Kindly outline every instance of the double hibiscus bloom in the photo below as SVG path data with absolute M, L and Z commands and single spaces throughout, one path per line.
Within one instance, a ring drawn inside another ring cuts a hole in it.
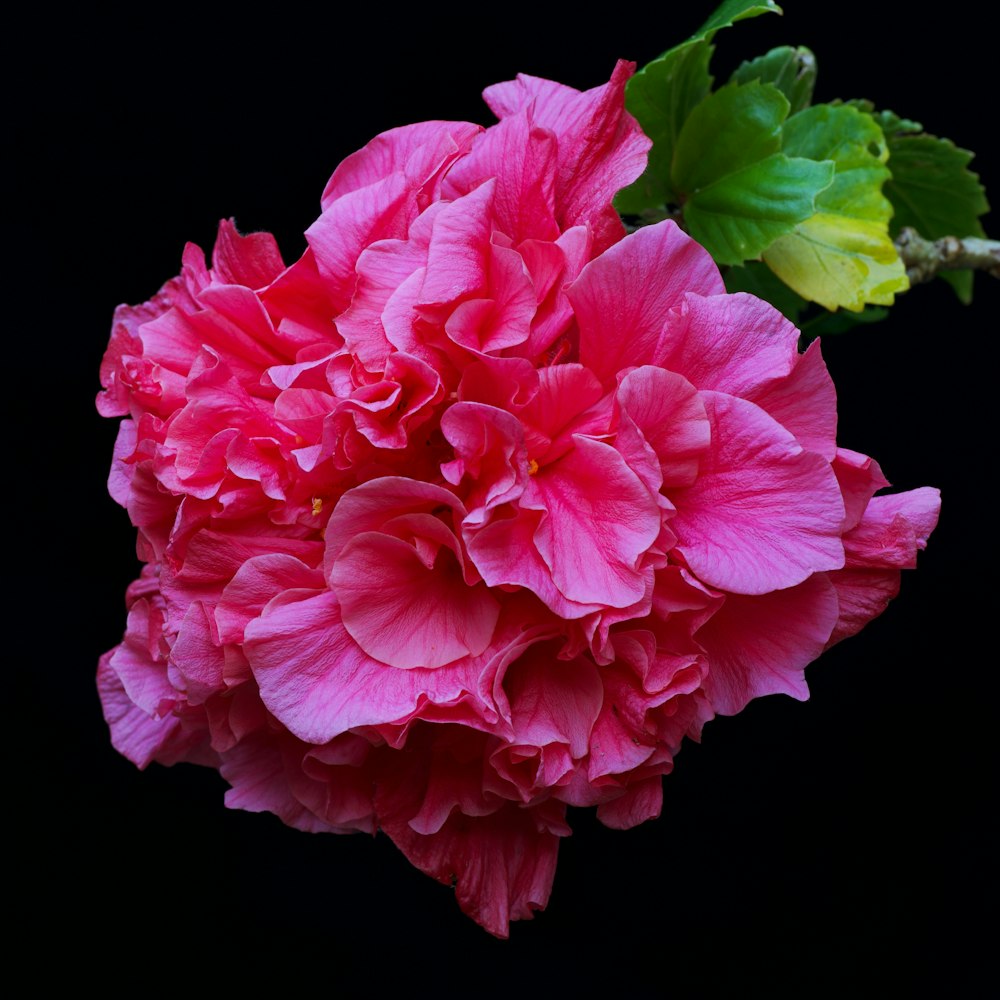
M 836 396 L 817 343 L 799 355 L 797 329 L 765 301 L 727 292 L 709 255 L 669 221 L 626 235 L 611 198 L 644 170 L 649 142 L 623 107 L 623 90 L 632 66 L 621 62 L 607 85 L 585 92 L 527 76 L 485 91 L 498 125 L 426 122 L 381 134 L 334 171 L 303 257 L 287 268 L 270 234 L 243 235 L 222 222 L 209 268 L 200 249 L 187 246 L 181 274 L 144 305 L 119 308 L 102 370 L 101 413 L 123 416 L 109 486 L 136 526 L 143 573 L 129 589 L 125 640 L 102 658 L 97 679 L 115 747 L 136 763 L 190 761 L 218 768 L 229 784 L 227 806 L 274 813 L 299 830 L 385 832 L 417 867 L 454 886 L 462 909 L 496 935 L 547 902 L 568 805 L 595 806 L 604 824 L 624 829 L 659 814 L 662 780 L 682 742 L 716 714 L 736 714 L 754 697 L 779 692 L 806 698 L 805 665 L 883 610 L 937 522 L 937 490 L 875 496 L 887 484 L 874 460 L 836 446 Z

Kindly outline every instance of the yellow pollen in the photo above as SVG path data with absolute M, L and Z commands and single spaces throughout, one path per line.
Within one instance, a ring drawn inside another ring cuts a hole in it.
M 318 497 L 314 497 L 311 502 L 312 504 L 312 514 L 317 517 L 322 512 L 323 504 L 323 499 Z
M 539 466 L 537 462 L 533 459 L 529 459 L 528 466 L 528 474 L 533 476 L 539 471 Z

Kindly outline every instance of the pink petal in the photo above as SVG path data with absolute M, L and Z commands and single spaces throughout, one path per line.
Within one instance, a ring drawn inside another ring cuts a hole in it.
M 137 426 L 133 420 L 121 420 L 113 452 L 112 463 L 108 478 L 108 490 L 113 499 L 122 506 L 126 506 L 130 495 L 134 466 L 129 460 L 136 450 L 137 440 Z
M 399 670 L 374 660 L 362 651 L 343 625 L 336 597 L 327 592 L 304 600 L 276 601 L 246 627 L 244 648 L 266 706 L 294 735 L 309 743 L 322 744 L 352 728 L 405 721 L 425 702 L 451 706 L 476 697 L 484 664 L 478 659 L 438 668 Z M 513 638 L 511 624 L 504 630 L 507 643 Z M 478 709 L 483 718 L 489 715 L 488 706 Z
M 873 495 L 880 489 L 890 485 L 884 476 L 878 463 L 870 457 L 842 448 L 838 448 L 832 466 L 841 488 L 844 499 L 846 512 L 844 527 L 845 532 L 855 527 L 861 519 Z
M 457 487 L 466 476 L 471 480 L 468 492 L 463 494 L 469 514 L 465 524 L 482 524 L 488 512 L 496 506 L 516 500 L 522 494 L 528 475 L 524 437 L 520 422 L 511 414 L 495 407 L 471 402 L 458 402 L 451 406 L 441 417 L 441 431 L 454 449 L 456 458 L 441 468 L 447 480 Z
M 447 306 L 470 297 L 478 297 L 488 291 L 487 263 L 492 229 L 490 218 L 496 182 L 492 178 L 468 194 L 445 206 L 435 217 L 428 253 L 427 268 L 420 294 L 420 303 L 425 306 Z
M 455 887 L 456 898 L 463 912 L 497 937 L 508 938 L 510 920 L 527 919 L 547 904 L 555 872 L 559 837 L 537 823 L 531 810 L 509 805 L 499 811 L 483 818 L 454 814 L 436 834 L 427 836 L 416 833 L 407 823 L 382 819 L 382 827 L 412 864 L 438 881 Z
M 483 355 L 465 367 L 457 392 L 459 401 L 477 402 L 514 412 L 523 408 L 539 390 L 539 373 L 528 361 L 520 357 L 499 357 Z
M 483 98 L 493 113 L 501 120 L 525 111 L 530 111 L 533 118 L 539 121 L 558 122 L 560 118 L 581 93 L 574 88 L 553 81 L 524 74 L 518 74 L 515 80 L 494 84 L 483 90 Z
M 428 121 L 400 127 L 382 133 L 342 161 L 328 181 L 321 200 L 324 211 L 336 201 L 351 193 L 376 184 L 393 174 L 403 173 L 417 190 L 433 189 L 434 183 L 455 160 L 467 153 L 475 137 L 482 132 L 481 126 L 462 122 Z
M 277 421 L 303 439 L 317 442 L 322 436 L 324 421 L 337 405 L 338 401 L 332 394 L 317 389 L 289 388 L 282 391 L 275 401 L 274 415 Z
M 488 87 L 483 96 L 493 111 L 501 118 L 526 110 L 531 121 L 553 133 L 558 143 L 558 176 L 556 188 L 557 217 L 565 229 L 587 221 L 593 229 L 598 250 L 603 250 L 622 237 L 624 230 L 611 202 L 615 194 L 638 177 L 644 171 L 650 143 L 634 119 L 624 110 L 624 87 L 635 68 L 634 64 L 619 60 L 609 83 L 582 93 L 550 81 L 521 74 L 516 80 Z
M 225 659 L 210 610 L 200 601 L 195 601 L 188 608 L 170 655 L 171 664 L 179 676 L 179 686 L 184 693 L 188 704 L 196 705 L 204 703 L 210 696 L 224 689 Z
M 341 623 L 339 608 L 333 595 L 327 592 L 308 599 L 276 606 L 246 626 L 244 650 L 259 686 L 262 699 L 268 710 L 299 738 L 319 745 L 357 725 L 377 723 L 406 713 L 409 704 L 395 705 L 378 681 L 385 676 L 386 668 L 361 651 Z
M 302 256 L 260 293 L 261 301 L 275 321 L 279 333 L 290 351 L 296 351 L 311 345 L 324 344 L 336 347 L 342 342 L 331 322 L 335 309 L 311 248 L 307 247 Z
M 272 812 L 288 825 L 306 832 L 327 832 L 331 827 L 296 798 L 291 789 L 286 767 L 286 761 L 276 741 L 260 737 L 244 741 L 224 754 L 219 768 L 223 778 L 232 785 L 225 795 L 225 805 L 231 809 L 239 809 L 251 812 Z
M 846 638 L 855 635 L 872 620 L 882 614 L 899 592 L 902 573 L 897 569 L 850 568 L 829 573 L 829 578 L 836 589 L 839 603 L 839 617 L 827 644 L 827 648 Z
M 185 729 L 181 719 L 173 715 L 155 718 L 138 707 L 127 694 L 118 675 L 110 665 L 111 653 L 101 658 L 97 676 L 97 685 L 105 720 L 109 727 L 113 747 L 143 770 L 154 760 L 166 765 L 187 759 L 204 762 L 206 740 L 204 733 L 195 729 Z
M 511 743 L 541 748 L 556 743 L 565 745 L 574 759 L 583 758 L 588 751 L 591 733 L 603 701 L 603 687 L 597 666 L 584 658 L 569 661 L 557 659 L 558 647 L 550 643 L 533 646 L 507 669 L 503 683 L 508 696 L 514 733 Z
M 299 767 L 289 768 L 289 785 L 295 797 L 338 833 L 361 832 L 374 835 L 377 829 L 374 811 L 374 789 L 371 770 L 366 763 L 372 748 L 367 739 L 353 734 L 346 734 L 320 748 L 298 744 L 296 758 L 301 754 Z
M 336 413 L 349 416 L 357 430 L 376 447 L 402 449 L 408 444 L 408 428 L 429 416 L 429 409 L 443 398 L 444 392 L 439 375 L 432 367 L 416 357 L 397 351 L 386 360 L 385 377 L 381 382 L 359 388 L 350 397 L 339 404 Z
M 271 728 L 273 724 L 272 719 L 260 699 L 256 684 L 239 682 L 223 694 L 212 697 L 203 705 L 210 732 L 212 749 L 220 753 L 228 751 L 253 733 Z M 245 680 L 251 676 L 247 666 Z
M 313 567 L 322 559 L 322 541 L 280 534 L 274 525 L 266 522 L 260 526 L 245 522 L 231 527 L 221 525 L 215 530 L 202 530 L 194 535 L 187 547 L 183 564 L 178 571 L 176 580 L 192 585 L 221 584 L 219 592 L 249 560 L 262 556 L 287 554 Z
M 370 480 L 343 494 L 332 514 L 325 530 L 326 547 L 325 564 L 328 575 L 341 551 L 356 534 L 380 529 L 387 520 L 408 513 L 426 513 L 439 508 L 452 510 L 457 520 L 461 521 L 466 512 L 462 504 L 453 494 L 438 486 L 402 477 L 393 476 Z
M 249 288 L 236 285 L 218 285 L 214 284 L 201 292 L 198 297 L 199 304 L 215 314 L 215 326 L 221 331 L 230 326 L 240 333 L 230 335 L 231 350 L 252 362 L 266 362 L 267 356 L 276 360 L 294 357 L 285 339 L 276 331 L 264 306 L 255 292 Z M 195 322 L 199 317 L 191 317 Z M 241 343 L 245 339 L 249 343 Z
M 631 372 L 621 381 L 616 397 L 621 413 L 621 423 L 616 444 L 619 450 L 636 435 L 654 451 L 662 477 L 661 482 L 667 487 L 690 485 L 697 476 L 699 457 L 709 445 L 711 432 L 704 404 L 691 384 L 679 374 L 650 366 L 644 366 Z
M 550 568 L 543 559 L 534 542 L 543 514 L 538 511 L 521 508 L 511 517 L 498 517 L 467 535 L 466 542 L 470 557 L 488 586 L 519 586 L 528 589 L 559 617 L 570 620 L 601 610 L 601 605 L 596 603 L 580 603 L 567 599 L 555 585 Z
M 373 531 L 358 534 L 341 550 L 330 574 L 330 583 L 340 603 L 344 625 L 363 650 L 376 659 L 398 668 L 438 667 L 470 654 L 479 655 L 489 643 L 499 614 L 499 605 L 482 583 L 471 587 L 466 584 L 457 543 L 448 528 L 430 515 L 416 515 L 423 520 L 419 528 L 430 551 L 390 535 Z
M 766 411 L 791 433 L 804 448 L 815 452 L 830 462 L 836 456 L 837 403 L 836 390 L 820 353 L 819 340 L 812 343 L 804 354 L 797 358 L 792 372 L 787 376 L 778 378 L 746 393 L 746 397 Z
M 668 318 L 653 353 L 654 363 L 682 374 L 699 389 L 712 390 L 736 396 L 747 396 L 772 381 L 789 375 L 797 362 L 799 330 L 770 304 L 747 293 L 716 294 L 689 287 Z
M 178 700 L 179 694 L 168 679 L 166 665 L 166 643 L 163 637 L 162 605 L 141 597 L 129 609 L 126 633 L 122 643 L 109 655 L 108 665 L 117 675 L 130 701 L 149 716 L 166 716 Z
M 637 230 L 587 265 L 574 283 L 567 289 L 580 329 L 580 360 L 607 386 L 624 367 L 662 362 L 657 356 L 661 333 L 672 309 L 682 302 L 684 294 L 692 291 L 710 295 L 725 291 L 716 266 L 707 252 L 669 220 Z M 698 384 L 683 365 L 662 363 L 663 367 L 671 368 Z
M 653 749 L 653 739 L 646 722 L 647 713 L 659 699 L 644 697 L 634 679 L 626 676 L 627 669 L 614 664 L 602 669 L 604 692 L 604 702 L 592 732 L 589 763 L 587 775 L 592 783 L 606 775 L 626 774 L 648 761 Z
M 561 232 L 555 218 L 556 140 L 549 131 L 532 126 L 525 112 L 507 118 L 477 137 L 469 154 L 460 160 L 447 174 L 442 188 L 444 196 L 451 200 L 468 193 L 490 178 L 496 178 L 497 184 L 493 205 L 494 218 L 499 229 L 517 245 L 526 239 L 555 240 Z
M 137 334 L 144 356 L 168 369 L 181 375 L 187 375 L 204 342 L 201 332 L 192 325 L 188 316 L 174 307 L 162 315 L 142 325 Z
M 415 734 L 406 747 L 409 755 L 417 758 L 422 751 L 428 767 L 420 782 L 424 786 L 419 808 L 409 821 L 410 828 L 419 834 L 430 835 L 438 833 L 454 811 L 469 817 L 491 815 L 503 806 L 503 801 L 484 787 L 483 773 L 484 755 L 490 738 L 479 732 L 455 726 L 451 727 L 431 727 L 438 731 L 430 739 L 427 730 Z M 429 754 L 423 745 L 430 741 Z M 383 757 L 386 766 L 392 765 Z
M 537 359 L 562 335 L 568 332 L 573 316 L 572 304 L 564 292 L 565 288 L 578 277 L 591 255 L 591 233 L 587 226 L 577 226 L 565 231 L 554 243 L 532 240 L 525 241 L 517 248 L 534 283 L 538 303 L 529 339 L 514 352 L 531 359 Z
M 104 416 L 121 416 L 129 413 L 129 392 L 120 382 L 120 374 L 123 358 L 127 356 L 140 356 L 143 352 L 143 342 L 138 336 L 139 327 L 161 316 L 176 305 L 183 305 L 192 309 L 196 307 L 182 277 L 177 277 L 167 282 L 152 299 L 138 306 L 119 305 L 115 310 L 110 341 L 100 366 L 100 381 L 103 388 L 96 401 L 98 411 Z
M 445 325 L 446 332 L 452 341 L 476 353 L 495 352 L 521 344 L 528 339 L 537 304 L 534 287 L 520 255 L 515 251 L 492 242 L 488 248 L 489 283 L 489 298 L 473 299 L 461 303 L 450 316 Z
M 267 602 L 286 590 L 321 590 L 325 587 L 322 572 L 310 567 L 293 556 L 279 553 L 255 556 L 246 561 L 227 584 L 215 609 L 215 618 L 220 643 L 242 643 L 246 624 L 260 615 Z
M 276 241 L 270 233 L 258 232 L 242 235 L 236 229 L 234 219 L 220 221 L 216 242 L 213 251 L 213 269 L 218 280 L 225 284 L 241 285 L 251 289 L 260 289 L 270 284 L 285 268 Z
M 662 778 L 658 775 L 629 785 L 624 795 L 598 806 L 597 815 L 600 821 L 611 829 L 622 830 L 630 829 L 648 820 L 657 818 L 661 814 L 663 799 Z
M 723 715 L 737 714 L 754 698 L 781 692 L 801 701 L 809 697 L 803 671 L 824 649 L 838 618 L 837 591 L 824 574 L 817 574 L 796 587 L 758 596 L 727 595 L 724 604 L 698 632 L 696 638 L 709 655 L 710 671 L 704 686 L 716 711 Z
M 371 371 L 382 371 L 392 348 L 382 317 L 397 290 L 418 271 L 426 266 L 434 219 L 447 206 L 443 203 L 434 203 L 411 224 L 406 239 L 381 240 L 367 247 L 359 256 L 356 267 L 357 281 L 354 297 L 349 308 L 337 320 L 337 328 L 351 354 L 356 357 Z
M 699 647 L 689 640 L 685 643 L 691 651 L 683 655 L 673 654 L 657 649 L 657 639 L 652 633 L 640 631 L 625 633 L 618 631 L 612 637 L 614 661 L 603 667 L 601 673 L 604 689 L 604 702 L 593 731 L 587 771 L 588 778 L 595 787 L 603 784 L 601 779 L 613 776 L 627 782 L 629 773 L 664 751 L 656 737 L 656 719 L 666 713 L 661 707 L 671 703 L 670 714 L 676 709 L 679 698 L 700 688 L 705 674 L 705 658 Z
M 935 488 L 925 487 L 903 493 L 874 497 L 869 503 L 859 524 L 844 536 L 844 545 L 847 556 L 847 567 L 915 568 L 918 550 L 924 550 L 930 535 L 936 526 L 940 510 L 940 492 Z
M 640 556 L 652 545 L 660 531 L 660 510 L 641 481 L 612 446 L 576 434 L 573 450 L 535 475 L 521 504 L 544 512 L 534 537 L 535 545 L 552 574 L 552 580 L 561 593 L 571 601 L 619 607 L 633 604 L 644 595 L 646 575 L 638 568 Z
M 403 236 L 413 208 L 411 191 L 403 173 L 393 173 L 373 185 L 355 190 L 332 202 L 305 233 L 335 315 L 344 311 L 351 302 L 356 282 L 355 269 L 361 252 L 373 242 L 385 239 L 396 239 Z
M 571 448 L 574 434 L 601 434 L 607 431 L 610 420 L 610 405 L 603 407 L 598 406 L 605 394 L 600 384 L 590 371 L 578 364 L 564 363 L 538 370 L 538 391 L 518 415 L 525 428 L 525 437 L 530 457 L 540 464 L 553 462 Z
M 712 444 L 703 456 L 697 481 L 690 487 L 670 491 L 669 498 L 678 509 L 671 525 L 678 538 L 677 547 L 694 573 L 708 585 L 739 594 L 763 594 L 798 584 L 814 572 L 842 568 L 844 556 L 840 533 L 845 510 L 840 490 L 829 464 L 815 453 L 804 451 L 790 434 L 755 404 L 721 393 L 701 392 L 712 427 Z

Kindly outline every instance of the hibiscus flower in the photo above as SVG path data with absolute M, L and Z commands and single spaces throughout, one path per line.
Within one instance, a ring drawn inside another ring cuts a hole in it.
M 222 222 L 209 266 L 196 246 L 185 249 L 181 273 L 145 305 L 119 308 L 102 370 L 101 413 L 123 417 L 108 486 L 137 527 L 143 574 L 129 590 L 126 638 L 100 661 L 98 681 L 114 745 L 139 766 L 185 760 L 218 768 L 230 785 L 227 806 L 274 813 L 302 831 L 385 831 L 415 865 L 454 888 L 461 908 L 497 936 L 547 903 L 568 806 L 595 806 L 604 824 L 625 829 L 659 814 L 662 784 L 685 737 L 696 739 L 713 715 L 738 713 L 752 698 L 779 692 L 806 698 L 805 666 L 882 611 L 936 524 L 939 502 L 935 489 L 876 496 L 887 484 L 875 460 L 836 446 L 836 395 L 817 342 L 799 354 L 799 331 L 765 301 L 726 291 L 711 257 L 669 220 L 626 235 L 611 199 L 644 170 L 649 143 L 622 104 L 631 65 L 620 62 L 608 84 L 585 92 L 525 75 L 485 91 L 498 125 L 430 121 L 386 132 L 340 164 L 327 184 L 304 256 L 286 268 L 273 238 Z

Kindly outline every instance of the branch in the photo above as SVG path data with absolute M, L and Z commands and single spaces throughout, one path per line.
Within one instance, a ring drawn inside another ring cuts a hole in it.
M 932 242 L 921 237 L 914 229 L 907 227 L 901 230 L 895 241 L 896 248 L 904 264 L 911 285 L 929 281 L 941 271 L 965 269 L 982 270 L 994 277 L 1000 278 L 1000 241 L 971 237 L 960 239 L 950 236 Z

